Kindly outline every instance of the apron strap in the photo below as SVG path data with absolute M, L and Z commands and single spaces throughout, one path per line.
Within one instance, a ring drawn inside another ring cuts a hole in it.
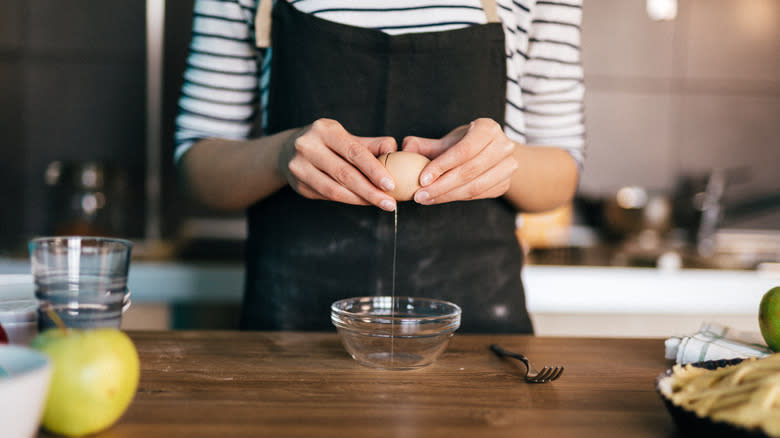
M 256 48 L 266 48 L 270 47 L 271 31 L 271 15 L 273 0 L 259 0 L 255 17 L 255 30 Z
M 500 22 L 499 16 L 498 16 L 496 0 L 482 0 L 481 2 L 483 10 L 487 18 L 487 23 L 495 23 Z
M 270 47 L 271 21 L 271 15 L 273 0 L 259 0 L 255 18 L 255 42 L 257 48 L 266 48 Z M 500 22 L 497 10 L 496 0 L 481 0 L 482 7 L 486 16 L 488 23 L 493 23 Z

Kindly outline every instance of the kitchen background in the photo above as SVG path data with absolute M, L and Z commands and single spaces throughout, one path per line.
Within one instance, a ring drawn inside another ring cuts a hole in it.
M 0 122 L 3 146 L 0 152 L 0 251 L 16 251 L 29 236 L 53 232 L 68 220 L 69 207 L 56 197 L 68 191 L 68 163 L 98 162 L 106 166 L 105 208 L 114 214 L 101 225 L 111 231 L 137 239 L 146 236 L 172 238 L 200 223 L 186 219 L 224 217 L 195 207 L 180 194 L 171 162 L 173 120 L 191 23 L 192 0 L 147 1 L 129 0 L 3 0 L 0 4 Z M 723 194 L 726 203 L 769 196 L 780 192 L 777 167 L 780 162 L 780 0 L 681 0 L 674 20 L 656 21 L 648 16 L 645 0 L 585 0 L 583 27 L 583 59 L 586 76 L 587 159 L 580 194 L 591 199 L 612 196 L 621 186 L 636 185 L 655 193 L 671 194 L 686 176 L 705 177 L 715 169 L 738 169 Z M 741 227 L 779 228 L 780 221 L 770 210 L 744 218 Z M 148 101 L 159 94 L 162 103 L 151 107 L 154 118 L 150 118 Z M 53 161 L 65 162 L 57 182 Z M 163 41 L 147 41 L 147 35 L 164 35 Z M 157 9 L 164 4 L 164 27 Z M 147 3 L 151 19 L 147 28 Z
M 178 186 L 172 163 L 173 122 L 192 18 L 192 0 L 1 0 L 0 5 L 0 85 L 0 257 L 26 257 L 26 239 L 39 234 L 99 232 L 127 236 L 139 242 L 137 256 L 149 258 L 238 260 L 242 251 L 243 215 L 209 212 L 186 200 Z M 566 243 L 541 244 L 531 261 L 570 264 L 586 262 L 610 264 L 615 257 L 588 257 L 582 248 L 620 237 L 623 243 L 639 238 L 638 248 L 651 248 L 651 263 L 688 236 L 644 242 L 637 231 L 653 225 L 617 227 L 604 213 L 616 202 L 645 208 L 649 199 L 659 198 L 668 204 L 683 198 L 684 207 L 674 210 L 677 222 L 659 227 L 665 233 L 676 226 L 696 233 L 702 208 L 719 217 L 718 230 L 732 230 L 759 255 L 748 260 L 748 268 L 780 256 L 780 180 L 777 169 L 780 164 L 780 0 L 679 0 L 673 20 L 650 19 L 646 0 L 585 0 L 582 49 L 586 86 L 586 124 L 588 132 L 586 164 L 573 214 L 574 228 L 585 233 L 566 234 Z

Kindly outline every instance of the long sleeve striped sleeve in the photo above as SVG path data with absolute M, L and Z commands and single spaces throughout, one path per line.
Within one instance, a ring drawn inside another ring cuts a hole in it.
M 253 27 L 255 8 L 255 0 L 195 0 L 192 36 L 180 97 L 175 136 L 176 147 L 174 158 L 177 163 L 183 154 L 198 140 L 208 138 L 244 139 L 250 135 L 258 109 L 259 88 L 257 73 L 260 58 L 260 54 L 254 43 Z
M 582 7 L 581 0 L 540 1 L 533 6 L 528 33 L 528 48 L 524 71 L 519 80 L 525 117 L 526 141 L 530 144 L 559 146 L 566 148 L 581 168 L 584 160 L 585 129 L 584 112 L 584 78 L 580 51 Z

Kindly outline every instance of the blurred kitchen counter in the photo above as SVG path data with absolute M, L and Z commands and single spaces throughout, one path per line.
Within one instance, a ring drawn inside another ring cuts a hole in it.
M 713 321 L 728 325 L 740 330 L 758 331 L 757 312 L 760 299 L 769 288 L 780 285 L 780 271 L 762 271 L 699 269 L 670 269 L 623 267 L 528 265 L 523 271 L 528 309 L 532 315 L 538 334 L 555 335 L 659 337 L 695 331 L 703 321 Z M 175 325 L 169 310 L 176 307 L 215 314 L 222 309 L 230 309 L 224 318 L 234 318 L 243 293 L 244 272 L 241 263 L 161 262 L 134 260 L 131 265 L 129 283 L 133 304 L 124 321 L 127 328 L 170 328 Z M 31 297 L 33 293 L 28 261 L 0 258 L 0 274 L 14 285 L 4 287 L 3 295 L 16 294 Z

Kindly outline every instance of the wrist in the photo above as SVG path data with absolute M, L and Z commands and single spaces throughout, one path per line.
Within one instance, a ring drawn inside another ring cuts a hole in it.
M 295 180 L 290 171 L 289 166 L 290 161 L 296 156 L 296 149 L 295 144 L 296 140 L 308 130 L 308 126 L 301 128 L 294 128 L 282 133 L 283 139 L 281 142 L 277 156 L 276 169 L 281 178 L 288 184 L 292 186 Z

